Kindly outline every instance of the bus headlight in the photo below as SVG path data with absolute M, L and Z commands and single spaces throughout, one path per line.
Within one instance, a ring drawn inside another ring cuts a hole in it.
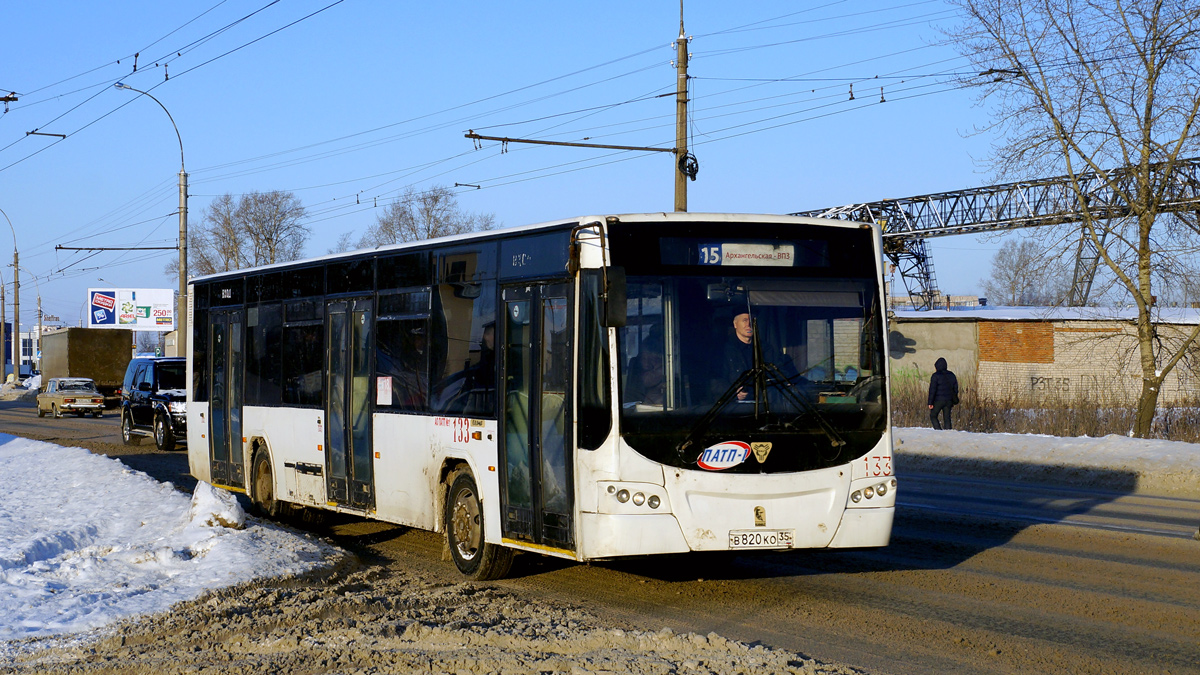
M 617 500 L 622 503 L 628 502 L 630 498 L 630 492 L 626 489 L 621 489 L 616 495 Z
M 875 487 L 876 492 L 878 496 L 883 497 L 887 492 L 888 488 L 886 483 L 881 483 Z
M 861 491 L 854 491 L 850 497 L 851 501 L 855 503 L 859 503 L 862 499 L 862 495 Z
M 863 494 L 867 499 L 871 499 L 874 495 L 875 491 L 873 487 L 867 487 L 863 489 Z
M 634 494 L 632 500 L 635 506 L 640 506 L 645 503 L 646 499 L 645 495 L 639 491 L 638 493 Z
M 648 506 L 652 509 L 656 509 L 660 506 L 661 502 L 660 498 L 656 495 L 651 495 L 647 501 Z

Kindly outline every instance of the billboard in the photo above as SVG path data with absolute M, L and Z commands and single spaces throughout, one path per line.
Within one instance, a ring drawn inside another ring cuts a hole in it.
M 88 328 L 114 328 L 144 331 L 169 332 L 175 330 L 175 291 L 171 289 L 117 289 L 113 288 L 97 289 L 88 289 Z

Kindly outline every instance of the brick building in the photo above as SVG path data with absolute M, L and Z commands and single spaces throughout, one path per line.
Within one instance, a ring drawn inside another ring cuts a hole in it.
M 1134 321 L 1135 311 L 1104 308 L 1014 308 L 1000 307 L 955 311 L 897 311 L 890 324 L 889 344 L 892 378 L 902 381 L 913 378 L 927 381 L 937 357 L 945 357 L 960 379 L 974 387 L 985 397 L 1035 403 L 1049 399 L 1091 401 L 1124 405 L 1136 401 L 1141 389 L 1141 373 Z M 1195 398 L 1200 377 L 1200 349 L 1194 348 L 1164 382 L 1159 402 L 1166 405 Z M 1168 308 L 1161 310 L 1157 336 L 1165 345 L 1178 344 L 1200 321 L 1200 310 Z

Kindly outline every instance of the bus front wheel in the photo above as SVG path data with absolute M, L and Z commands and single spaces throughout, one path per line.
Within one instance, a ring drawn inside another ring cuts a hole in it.
M 513 554 L 512 549 L 485 542 L 484 537 L 484 515 L 477 485 L 469 472 L 461 472 L 454 477 L 445 504 L 445 519 L 446 539 L 451 557 L 460 573 L 471 579 L 483 581 L 503 578 L 510 571 Z

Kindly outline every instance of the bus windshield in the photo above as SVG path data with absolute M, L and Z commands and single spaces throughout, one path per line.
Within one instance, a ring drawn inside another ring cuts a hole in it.
M 673 275 L 665 265 L 661 274 L 627 276 L 627 325 L 618 330 L 621 434 L 627 443 L 648 458 L 681 468 L 704 468 L 701 453 L 715 444 L 737 441 L 771 449 L 762 456 L 721 470 L 733 472 L 776 472 L 809 470 L 843 463 L 867 453 L 880 439 L 887 423 L 883 369 L 883 336 L 877 276 L 843 277 L 831 273 L 785 276 L 769 268 L 725 268 L 704 270 L 721 274 L 697 274 L 696 266 Z M 870 259 L 858 271 L 874 270 L 874 259 Z

